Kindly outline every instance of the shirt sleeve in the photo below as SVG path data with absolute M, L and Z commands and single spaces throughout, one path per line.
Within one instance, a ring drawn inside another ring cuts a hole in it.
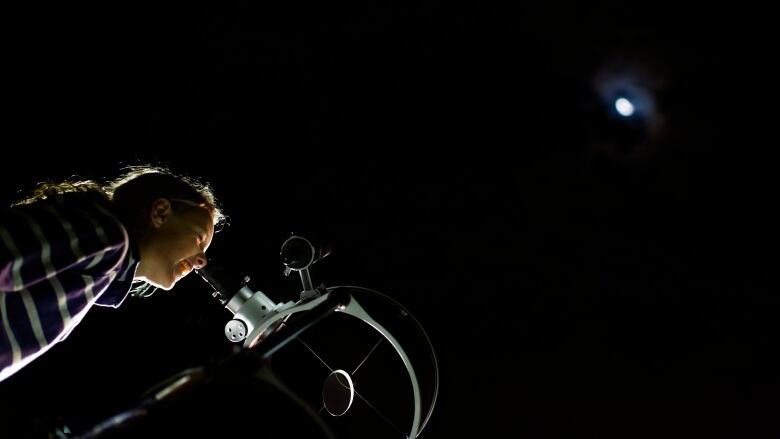
M 93 277 L 103 277 L 114 273 L 127 253 L 128 239 L 125 228 L 106 206 L 94 200 L 70 203 L 58 199 L 50 202 L 41 202 L 0 211 L 0 292 L 4 293 L 24 290 L 46 281 L 51 281 L 63 272 L 76 272 Z
M 32 361 L 69 333 L 118 275 L 128 252 L 128 236 L 125 228 L 110 210 L 110 203 L 89 197 L 72 196 L 13 208 L 0 209 L 0 323 L 0 380 Z

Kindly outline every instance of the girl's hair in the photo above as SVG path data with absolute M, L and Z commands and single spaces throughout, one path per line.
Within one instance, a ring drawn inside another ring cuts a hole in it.
M 163 197 L 173 202 L 184 200 L 207 209 L 212 215 L 215 226 L 221 225 L 227 220 L 223 214 L 210 186 L 185 176 L 174 174 L 166 169 L 156 167 L 142 166 L 132 168 L 102 188 L 107 197 L 113 201 L 120 214 L 133 224 L 143 224 L 148 216 L 148 210 L 154 201 Z
M 165 198 L 173 202 L 185 200 L 207 209 L 212 215 L 215 226 L 222 226 L 227 221 L 209 185 L 188 177 L 175 174 L 166 168 L 151 166 L 130 166 L 120 176 L 102 185 L 92 180 L 74 180 L 55 183 L 45 182 L 38 185 L 31 195 L 13 204 L 18 205 L 28 204 L 47 199 L 73 193 L 89 193 L 101 196 L 113 202 L 121 218 L 132 228 L 140 227 L 148 216 L 148 210 L 156 199 Z

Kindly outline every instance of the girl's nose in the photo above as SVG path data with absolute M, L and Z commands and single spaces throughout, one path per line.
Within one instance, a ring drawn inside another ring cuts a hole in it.
M 207 259 L 205 255 L 206 254 L 201 254 L 195 257 L 195 265 L 194 269 L 199 269 L 204 268 L 207 264 Z

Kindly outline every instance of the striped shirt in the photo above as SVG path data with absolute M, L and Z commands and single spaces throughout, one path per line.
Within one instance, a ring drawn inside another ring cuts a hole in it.
M 0 340 L 0 381 L 8 377 L 64 339 L 81 320 L 92 305 L 118 307 L 128 294 L 137 266 L 137 260 L 129 244 L 127 230 L 112 211 L 111 203 L 98 195 L 86 193 L 75 193 L 31 204 L 0 209 Z

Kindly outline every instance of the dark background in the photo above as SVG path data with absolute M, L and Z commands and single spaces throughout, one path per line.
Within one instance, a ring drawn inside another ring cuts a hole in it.
M 5 135 L 0 188 L 7 202 L 44 179 L 111 178 L 125 165 L 157 163 L 210 182 L 232 220 L 210 248 L 211 267 L 229 283 L 251 275 L 250 285 L 280 301 L 295 299 L 297 279 L 283 277 L 278 248 L 292 231 L 335 244 L 333 255 L 314 266 L 315 283 L 364 285 L 392 296 L 412 312 L 428 331 L 439 357 L 441 393 L 423 438 L 474 432 L 487 437 L 777 437 L 780 301 L 771 283 L 776 242 L 771 156 L 773 111 L 769 15 L 746 7 L 683 9 L 655 3 L 572 5 L 560 2 L 516 7 L 445 2 L 328 4 L 223 2 L 174 5 L 69 5 L 10 12 L 11 31 L 4 57 Z M 67 340 L 0 386 L 4 437 L 23 437 L 64 425 L 81 430 L 135 404 L 147 388 L 177 372 L 230 354 L 222 329 L 230 314 L 217 305 L 200 279 L 186 278 L 170 293 L 160 292 L 146 301 L 130 300 L 119 310 L 94 309 Z M 614 111 L 610 85 L 629 81 L 655 108 L 623 119 Z M 298 412 L 285 412 L 270 394 L 246 397 L 268 403 L 269 412 L 250 415 L 258 419 L 293 420 L 288 433 L 296 438 Z M 213 402 L 215 422 L 227 418 L 222 401 Z

